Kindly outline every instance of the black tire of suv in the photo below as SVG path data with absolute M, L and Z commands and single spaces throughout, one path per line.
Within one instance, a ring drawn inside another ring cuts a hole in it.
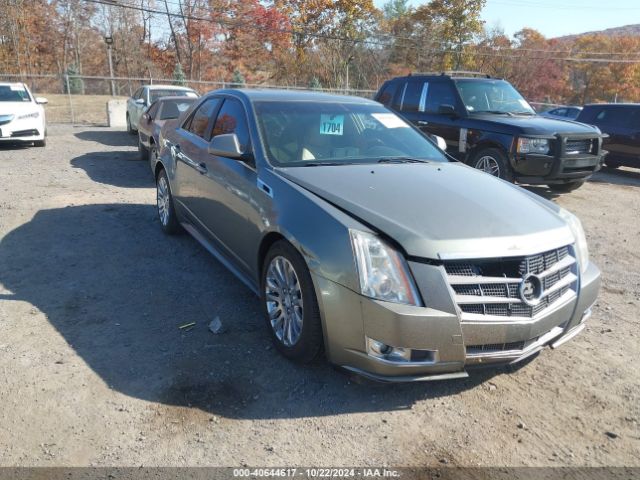
M 143 145 L 139 137 L 138 138 L 138 148 L 139 152 L 140 160 L 148 160 L 149 158 L 149 149 Z
M 298 363 L 309 363 L 319 355 L 323 348 L 323 336 L 319 309 L 316 294 L 308 267 L 300 253 L 287 241 L 281 240 L 273 244 L 265 257 L 262 267 L 260 290 L 260 295 L 266 326 L 277 350 L 284 356 Z M 276 335 L 270 321 L 267 307 L 266 292 L 266 280 L 268 268 L 272 260 L 280 255 L 290 262 L 299 281 L 303 303 L 303 320 L 301 333 L 297 342 L 291 346 L 285 345 Z
M 514 182 L 513 172 L 508 159 L 504 152 L 497 148 L 487 148 L 479 150 L 476 154 L 474 154 L 469 165 L 474 168 L 484 170 L 478 167 L 478 165 L 483 158 L 488 157 L 495 161 L 496 164 L 499 169 L 498 175 L 493 175 L 510 182 Z
M 167 192 L 169 196 L 168 209 L 168 219 L 164 223 L 160 217 L 160 209 L 158 205 L 157 206 L 158 218 L 163 232 L 169 235 L 174 235 L 181 232 L 181 226 L 177 218 L 172 194 L 167 175 L 164 169 L 161 169 L 157 176 L 156 183 L 157 190 L 160 182 L 164 180 L 166 182 Z
M 554 192 L 563 193 L 568 193 L 581 187 L 587 181 L 583 180 L 578 180 L 580 181 L 575 181 L 567 183 L 557 184 L 552 184 L 548 185 L 550 190 Z
M 621 165 L 620 163 L 614 160 L 609 160 L 605 159 L 605 164 L 608 168 L 615 169 L 619 168 Z
M 41 140 L 35 141 L 34 144 L 35 147 L 45 147 L 47 142 L 46 143 L 46 138 L 44 138 Z

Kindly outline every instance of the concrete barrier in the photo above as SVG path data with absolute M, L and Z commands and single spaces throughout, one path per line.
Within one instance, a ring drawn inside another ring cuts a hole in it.
M 109 127 L 122 127 L 126 128 L 126 100 L 122 99 L 114 99 L 108 101 L 106 106 L 107 110 L 107 122 Z

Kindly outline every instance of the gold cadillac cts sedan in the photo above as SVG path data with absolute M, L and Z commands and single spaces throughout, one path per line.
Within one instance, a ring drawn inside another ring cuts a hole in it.
M 556 347 L 582 331 L 600 287 L 600 272 L 589 259 L 585 237 L 579 220 L 566 210 L 523 189 L 449 159 L 432 140 L 380 104 L 366 99 L 306 92 L 262 90 L 218 90 L 199 98 L 179 119 L 166 122 L 160 134 L 160 153 L 149 160 L 157 182 L 157 204 L 161 227 L 167 234 L 187 230 L 261 298 L 266 326 L 279 352 L 293 360 L 307 362 L 324 350 L 329 362 L 378 380 L 407 381 L 465 377 L 471 365 L 520 362 L 547 346 Z

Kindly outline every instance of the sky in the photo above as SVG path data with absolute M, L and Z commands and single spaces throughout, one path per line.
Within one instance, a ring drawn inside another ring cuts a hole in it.
M 511 35 L 524 27 L 534 28 L 548 38 L 634 24 L 640 24 L 640 0 L 491 0 L 487 0 L 482 16 L 488 27 L 499 25 L 503 28 L 506 34 Z M 413 7 L 429 2 L 426 0 L 410 0 Z M 375 0 L 376 6 L 381 7 L 387 0 Z

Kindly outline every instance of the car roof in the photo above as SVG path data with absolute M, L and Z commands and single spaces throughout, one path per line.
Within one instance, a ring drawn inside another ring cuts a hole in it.
M 163 102 L 169 100 L 183 101 L 187 100 L 190 101 L 194 101 L 198 99 L 197 97 L 187 96 L 164 96 L 157 99 L 156 99 L 154 103 L 158 103 Z
M 207 92 L 207 96 L 215 94 L 239 94 L 250 101 L 276 101 L 295 102 L 299 101 L 316 102 L 335 102 L 379 105 L 379 103 L 367 98 L 353 96 L 332 94 L 323 92 L 300 90 L 260 89 L 221 89 Z
M 586 107 L 640 107 L 640 103 L 594 103 L 592 104 L 588 104 L 584 106 Z
M 149 85 L 143 85 L 143 87 L 145 87 L 149 89 L 150 90 L 163 89 L 180 90 L 184 90 L 193 91 L 193 89 L 189 87 L 180 86 L 167 84 L 153 84 Z
M 422 74 L 419 73 L 397 77 L 388 81 L 398 80 L 419 79 L 426 79 L 424 78 L 433 79 L 453 80 L 484 81 L 505 81 L 503 78 L 486 76 L 467 76 L 463 75 L 431 74 Z
M 15 86 L 26 87 L 26 84 L 22 82 L 0 82 L 0 86 Z

